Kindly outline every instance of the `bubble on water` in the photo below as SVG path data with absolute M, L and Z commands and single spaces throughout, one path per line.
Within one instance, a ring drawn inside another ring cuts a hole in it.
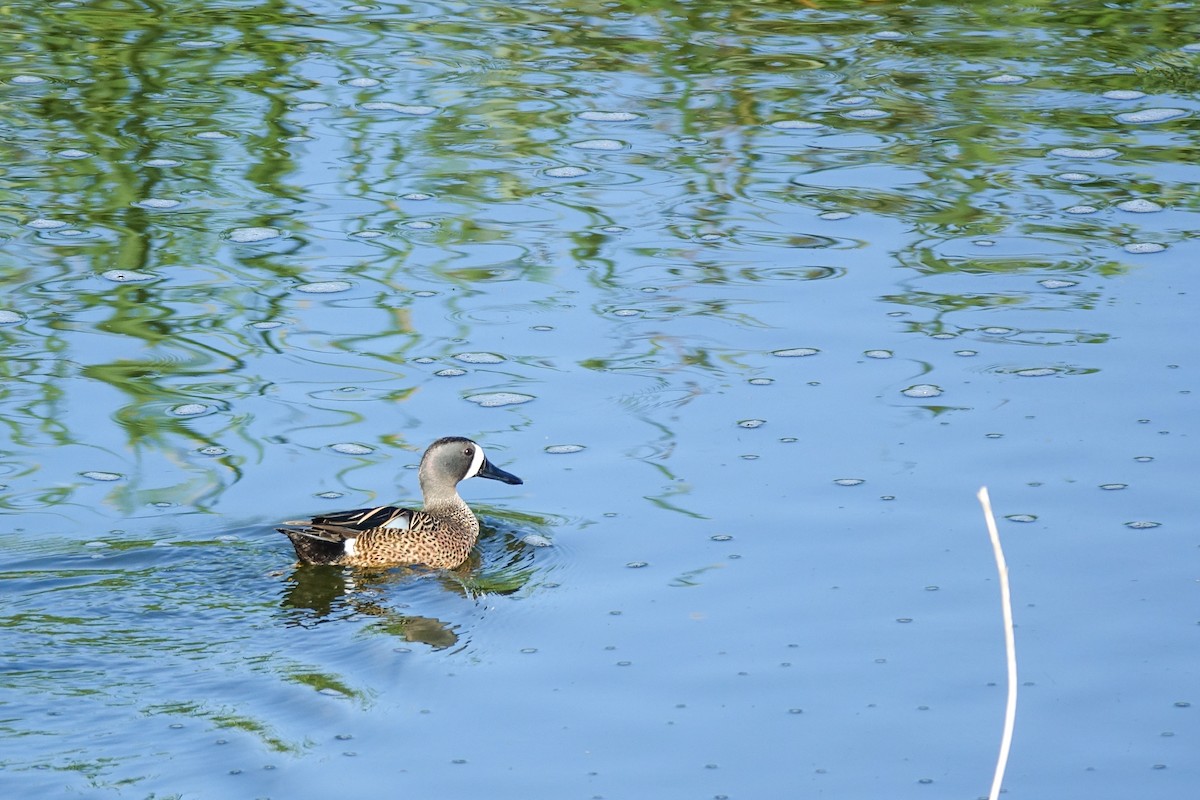
M 211 40 L 185 40 L 179 42 L 179 47 L 187 49 L 207 49 L 216 48 L 222 46 L 220 42 Z
M 238 243 L 253 243 L 275 239 L 282 236 L 282 232 L 275 228 L 271 227 L 247 227 L 231 229 L 226 235 L 229 240 Z
M 170 413 L 176 416 L 197 416 L 205 413 L 210 409 L 207 405 L 196 403 L 186 403 L 174 407 L 170 409 Z
M 344 81 L 346 85 L 357 88 L 371 88 L 379 85 L 380 81 L 376 79 L 367 77 L 357 77 Z
M 430 290 L 419 290 L 412 292 L 412 296 L 420 298 L 428 298 L 437 296 L 438 292 Z
M 268 320 L 266 321 L 256 321 L 249 324 L 249 327 L 259 330 L 269 330 L 281 327 L 285 324 L 279 321 Z
M 1006 515 L 1004 519 L 1017 523 L 1031 523 L 1037 521 L 1037 516 L 1030 514 L 1015 514 L 1011 515 Z
M 855 478 L 840 478 L 833 481 L 836 485 L 847 487 L 859 486 L 865 483 L 865 479 Z
M 1042 287 L 1049 289 L 1060 289 L 1069 288 L 1077 285 L 1078 282 L 1069 280 L 1057 279 L 1045 279 L 1038 282 Z
M 421 192 L 412 192 L 401 195 L 401 199 L 413 201 L 424 201 L 432 199 L 433 195 Z
M 954 351 L 954 354 L 961 357 L 973 357 L 978 355 L 978 351 L 966 349 Z
M 544 447 L 544 452 L 551 454 L 572 454 L 585 450 L 585 446 L 577 444 L 563 444 Z
M 1128 485 L 1123 483 L 1107 483 L 1099 486 L 1102 490 L 1109 491 L 1114 491 L 1126 489 Z
M 1058 374 L 1058 371 L 1052 368 L 1029 368 L 1017 370 L 1013 374 L 1024 377 L 1044 377 Z
M 1152 124 L 1176 119 L 1188 115 L 1188 111 L 1176 108 L 1151 108 L 1132 112 L 1128 112 L 1115 115 L 1115 119 L 1120 122 L 1132 124 Z
M 413 230 L 430 230 L 437 227 L 436 223 L 425 220 L 412 220 L 404 223 L 404 226 Z
M 890 359 L 894 355 L 892 351 L 884 349 L 873 349 L 871 350 L 864 351 L 864 355 L 869 358 L 876 359 Z
M 945 391 L 940 387 L 930 384 L 916 384 L 901 391 L 902 394 L 908 397 L 923 399 L 938 397 Z
M 174 159 L 164 158 L 151 158 L 142 163 L 146 166 L 160 168 L 180 166 L 182 162 Z
M 834 100 L 835 104 L 846 106 L 857 106 L 867 104 L 871 102 L 871 98 L 864 96 L 851 96 Z
M 1014 85 L 1026 83 L 1028 79 L 1022 76 L 1005 73 L 988 77 L 983 80 L 984 84 L 999 85 Z
M 848 111 L 842 114 L 843 117 L 855 120 L 870 120 L 886 118 L 891 116 L 890 112 L 881 109 L 871 108 L 865 108 Z
M 766 423 L 766 421 L 761 419 L 747 419 L 738 421 L 737 425 L 742 428 L 749 429 L 755 429 L 760 427 Z
M 572 147 L 583 150 L 610 151 L 614 151 L 622 149 L 625 145 L 621 141 L 613 139 L 593 139 L 571 143 Z
M 1132 199 L 1115 204 L 1117 208 L 1123 211 L 1134 213 L 1151 213 L 1158 212 L 1163 210 L 1163 206 L 1155 202 L 1144 199 Z
M 853 216 L 850 212 L 840 211 L 828 211 L 820 214 L 819 218 L 830 221 L 837 221 L 846 219 Z
M 60 220 L 44 218 L 37 218 L 26 223 L 27 227 L 39 230 L 54 230 L 66 227 L 68 223 L 64 221 Z
M 307 112 L 323 110 L 329 107 L 328 103 L 313 101 L 307 101 L 296 104 L 293 108 L 298 111 Z
M 770 123 L 770 127 L 781 130 L 814 130 L 824 126 L 820 123 L 797 119 L 787 119 L 785 120 L 780 120 Z
M 498 354 L 489 352 L 464 352 L 453 355 L 454 358 L 465 363 L 476 364 L 496 364 L 504 362 L 506 359 L 502 356 Z
M 214 445 L 201 448 L 197 451 L 200 455 L 210 456 L 218 456 L 225 455 L 228 451 L 226 448 Z
M 586 169 L 574 166 L 564 166 L 560 167 L 555 167 L 544 170 L 547 176 L 558 178 L 570 178 L 579 177 L 588 173 Z
M 114 282 L 123 283 L 148 281 L 157 279 L 158 275 L 131 270 L 108 270 L 101 274 L 101 278 Z
M 1096 213 L 1099 209 L 1095 207 L 1087 205 L 1077 205 L 1065 209 L 1065 213 L 1076 215 L 1088 215 Z
M 625 308 L 623 309 L 617 309 L 612 312 L 614 316 L 623 317 L 634 317 L 639 316 L 643 313 L 640 309 Z
M 354 455 L 366 455 L 374 452 L 374 448 L 357 443 L 345 442 L 347 443 L 337 443 L 330 445 L 330 449 L 341 454 Z
M 385 231 L 375 230 L 363 230 L 350 234 L 350 235 L 357 238 L 366 239 L 371 239 L 383 237 L 387 235 Z
M 761 386 L 770 385 L 774 383 L 774 379 L 770 378 L 759 377 L 749 379 L 748 383 L 752 385 Z
M 553 545 L 552 541 L 544 535 L 533 533 L 529 533 L 521 537 L 522 543 L 532 547 L 540 548 L 549 547 Z
M 1091 148 L 1059 147 L 1049 150 L 1050 155 L 1074 159 L 1100 159 L 1109 158 L 1118 155 L 1119 151 L 1109 147 Z
M 994 240 L 984 239 L 979 239 L 971 242 L 977 246 L 984 247 L 990 247 L 995 246 L 996 242 Z
M 342 281 L 327 281 L 307 283 L 295 287 L 297 291 L 314 294 L 335 293 L 347 291 L 352 288 L 352 284 L 347 281 Z
M 69 159 L 78 159 L 91 157 L 93 154 L 83 150 L 72 148 L 57 152 L 59 157 Z
M 631 121 L 637 119 L 639 115 L 629 112 L 609 112 L 589 110 L 581 112 L 577 115 L 579 119 L 591 121 L 614 122 L 618 122 Z
M 648 566 L 648 562 L 644 561 L 631 561 L 626 564 L 627 568 L 637 569 L 644 568 Z
M 1125 523 L 1125 526 L 1132 529 L 1140 530 L 1151 529 L 1159 527 L 1162 523 L 1151 521 L 1133 521 Z
M 819 353 L 819 349 L 803 347 L 804 348 L 791 348 L 772 351 L 771 354 L 778 357 L 792 358 L 795 357 L 806 357 L 815 355 Z
M 68 228 L 69 229 L 63 229 L 58 232 L 58 235 L 66 237 L 86 236 L 86 232 L 81 230 Z
M 1162 252 L 1167 249 L 1165 245 L 1149 242 L 1143 242 L 1141 243 L 1131 243 L 1124 245 L 1123 249 L 1127 252 L 1133 254 L 1149 254 Z
M 150 209 L 170 209 L 181 205 L 181 201 L 171 199 L 159 198 L 148 198 L 134 202 L 133 205 L 143 208 Z
M 92 480 L 103 482 L 109 482 L 121 480 L 124 476 L 120 474 L 111 472 L 91 470 L 79 473 L 81 476 Z
M 440 377 L 458 377 L 467 374 L 467 371 L 460 368 L 445 368 L 435 372 L 434 375 Z
M 543 332 L 547 332 L 555 330 L 554 326 L 546 325 L 534 325 L 529 329 L 536 331 Z
M 1134 458 L 1135 461 L 1141 463 L 1148 463 L 1153 461 L 1155 457 L 1147 456 L 1139 456 Z
M 206 131 L 195 134 L 195 138 L 203 140 L 209 140 L 213 141 L 218 140 L 222 140 L 234 138 L 233 136 L 221 131 Z
M 19 85 L 34 85 L 47 82 L 45 78 L 39 76 L 22 74 L 14 76 L 10 79 L 11 83 Z
M 329 499 L 331 500 L 340 498 L 343 496 L 343 492 L 334 491 L 327 491 L 318 493 L 314 496 L 324 499 Z
M 493 408 L 526 403 L 536 398 L 529 395 L 511 392 L 497 392 L 493 393 L 486 393 L 467 396 L 465 399 L 482 407 Z
M 0 325 L 6 325 L 15 324 L 24 321 L 25 317 L 20 313 L 9 310 L 0 310 Z
M 991 335 L 1005 335 L 1013 333 L 1013 329 L 1002 326 L 989 326 L 979 330 L 983 333 Z
M 1133 90 L 1110 90 L 1103 93 L 1102 96 L 1108 99 L 1125 101 L 1139 99 L 1146 96 L 1144 92 Z
M 433 114 L 438 110 L 436 107 L 425 105 L 408 105 L 389 102 L 368 102 L 361 105 L 364 110 L 373 111 L 391 111 L 408 116 L 427 116 Z
M 1077 172 L 1066 172 L 1055 175 L 1055 178 L 1061 181 L 1069 183 L 1083 183 L 1090 182 L 1095 180 L 1095 176 L 1090 174 Z
M 421 364 L 431 364 L 435 362 L 434 358 L 426 356 L 422 356 L 413 359 L 414 363 Z

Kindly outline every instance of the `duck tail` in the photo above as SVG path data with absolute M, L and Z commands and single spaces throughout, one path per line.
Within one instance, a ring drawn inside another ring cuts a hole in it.
M 277 531 L 289 537 L 294 548 L 299 561 L 306 564 L 336 564 L 338 560 L 344 553 L 344 547 L 343 543 L 314 535 L 310 532 L 303 529 L 289 528 L 277 528 Z

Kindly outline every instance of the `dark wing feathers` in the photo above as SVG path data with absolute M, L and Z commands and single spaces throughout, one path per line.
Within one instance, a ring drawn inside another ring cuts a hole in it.
M 356 537 L 367 531 L 387 526 L 398 531 L 409 528 L 413 514 L 412 510 L 389 506 L 383 506 L 315 516 L 311 519 L 285 522 L 283 527 L 277 529 L 291 539 L 300 561 L 321 564 L 335 563 L 345 552 L 344 543 L 346 539 Z
M 383 506 L 315 516 L 309 521 L 297 523 L 286 523 L 334 529 L 346 529 L 348 535 L 380 527 L 393 527 L 399 529 L 406 529 L 411 519 L 412 510 L 390 506 Z

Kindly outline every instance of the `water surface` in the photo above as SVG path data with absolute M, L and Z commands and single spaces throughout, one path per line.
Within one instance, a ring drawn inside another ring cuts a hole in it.
M 499 797 L 981 797 L 990 785 L 1005 696 L 997 580 L 974 491 L 990 486 L 1012 569 L 1022 675 L 1017 733 L 1006 785 L 1010 797 L 1184 796 L 1200 782 L 1194 513 L 1197 247 L 1196 149 L 1200 15 L 1188 5 L 1140 1 L 1113 8 L 1054 2 L 972 7 L 940 3 L 439 3 L 178 3 L 160 7 L 17 2 L 5 18 L 0 239 L 3 444 L 0 450 L 3 783 L 24 796 L 281 797 L 340 791 Z M 299 569 L 273 523 L 303 514 L 419 498 L 414 467 L 428 442 L 448 433 L 474 437 L 523 487 L 474 480 L 461 488 L 486 524 L 478 554 L 459 571 Z

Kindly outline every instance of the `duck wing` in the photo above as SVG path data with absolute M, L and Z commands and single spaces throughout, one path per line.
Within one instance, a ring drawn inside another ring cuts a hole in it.
M 410 526 L 414 510 L 392 506 L 383 506 L 372 508 L 360 509 L 315 516 L 310 520 L 298 522 L 288 522 L 284 525 L 295 525 L 344 532 L 351 537 L 372 529 L 407 530 Z
M 311 519 L 284 522 L 277 530 L 290 538 L 300 561 L 307 563 L 320 564 L 334 563 L 347 553 L 346 542 L 368 532 L 385 530 L 398 532 L 408 530 L 415 512 L 411 510 L 392 506 L 383 506 L 315 516 Z

